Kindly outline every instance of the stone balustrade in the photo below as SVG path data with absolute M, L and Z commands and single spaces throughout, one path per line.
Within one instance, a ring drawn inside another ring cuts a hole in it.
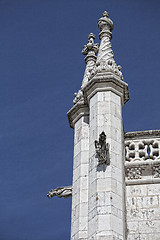
M 125 163 L 126 183 L 127 185 L 138 184 L 155 183 L 159 183 L 160 181 L 160 130 L 149 130 L 151 131 L 147 131 L 131 132 L 125 133 Z

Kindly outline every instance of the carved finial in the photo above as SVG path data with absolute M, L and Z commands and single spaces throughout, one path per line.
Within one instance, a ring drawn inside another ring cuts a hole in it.
M 109 13 L 106 11 L 105 10 L 101 17 L 98 21 L 98 26 L 100 30 L 99 37 L 101 41 L 101 42 L 98 53 L 96 64 L 95 66 L 92 70 L 89 77 L 88 78 L 89 80 L 93 78 L 98 72 L 111 72 L 115 74 L 120 77 L 121 80 L 123 80 L 123 78 L 120 65 L 117 66 L 114 59 L 114 55 L 112 49 L 111 43 L 110 41 L 112 37 L 113 23 L 111 19 L 109 17 Z
M 103 11 L 105 12 L 101 15 L 104 17 L 109 17 L 109 13 L 107 11 Z
M 82 103 L 84 103 L 83 88 L 87 83 L 88 81 L 88 77 L 90 74 L 90 72 L 93 68 L 97 59 L 97 58 L 96 54 L 98 53 L 99 45 L 94 43 L 95 35 L 92 33 L 90 33 L 88 37 L 88 43 L 83 47 L 82 54 L 86 55 L 85 60 L 85 61 L 87 64 L 84 76 L 82 83 L 81 89 L 76 93 L 74 94 L 75 98 L 74 97 L 73 103 L 76 104 L 77 102 Z
M 88 37 L 89 40 L 88 41 L 87 45 L 84 45 L 82 52 L 82 54 L 86 55 L 90 54 L 90 57 L 92 54 L 92 57 L 96 58 L 96 55 L 98 51 L 99 45 L 100 44 L 94 44 L 95 35 L 92 33 L 90 33 Z M 86 61 L 88 60 L 87 55 L 85 59 Z
M 113 30 L 113 23 L 111 19 L 109 17 L 109 13 L 107 11 L 103 11 L 105 12 L 103 13 L 101 18 L 98 21 L 98 26 L 101 31 L 99 35 L 99 36 L 101 40 L 103 36 L 108 36 L 111 40 L 112 35 L 111 31 Z
M 88 39 L 92 39 L 91 38 L 95 39 L 95 35 L 92 33 L 91 32 L 88 36 Z

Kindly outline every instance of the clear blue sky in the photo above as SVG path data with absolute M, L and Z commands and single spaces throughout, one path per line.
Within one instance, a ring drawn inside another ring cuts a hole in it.
M 129 84 L 130 100 L 124 107 L 123 112 L 125 131 L 131 131 L 151 129 L 160 129 L 160 21 L 160 1 L 152 0 L 129 0 L 68 0 L 64 1 L 48 0 L 0 0 L 0 184 L 0 240 L 69 240 L 70 234 L 71 199 L 61 199 L 55 198 L 49 199 L 45 196 L 50 189 L 72 184 L 73 131 L 69 126 L 66 113 L 72 106 L 73 95 L 80 87 L 85 68 L 84 57 L 81 53 L 83 45 L 87 43 L 88 34 L 92 32 L 96 34 L 96 42 L 99 42 L 97 22 L 104 10 L 109 12 L 114 25 L 112 44 L 116 62 L 121 65 L 125 81 Z

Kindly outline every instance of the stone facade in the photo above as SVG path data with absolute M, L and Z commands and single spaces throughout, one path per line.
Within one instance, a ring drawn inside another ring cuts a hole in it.
M 125 143 L 126 157 L 125 161 L 126 179 L 126 208 L 127 230 L 127 239 L 130 240 L 138 239 L 139 240 L 148 240 L 152 239 L 159 240 L 160 238 L 160 133 L 159 129 L 154 131 L 146 131 L 126 133 L 125 136 Z

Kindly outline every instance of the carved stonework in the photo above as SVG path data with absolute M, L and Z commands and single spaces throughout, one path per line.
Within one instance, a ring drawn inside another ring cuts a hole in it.
M 82 85 L 78 93 L 74 93 L 75 99 L 74 97 L 73 104 L 74 104 L 78 103 L 76 102 L 84 103 L 83 89 L 88 82 L 91 70 L 94 68 L 96 60 L 97 59 L 96 54 L 98 53 L 99 45 L 94 43 L 95 35 L 92 33 L 90 33 L 88 37 L 88 41 L 87 45 L 84 45 L 82 52 L 82 54 L 86 55 L 85 60 L 86 64 L 87 64 L 85 72 L 82 83 Z
M 119 65 L 117 66 L 112 60 L 108 60 L 108 61 L 97 62 L 93 69 L 91 71 L 89 76 L 89 80 L 93 78 L 96 74 L 96 73 L 103 72 L 112 72 L 114 74 L 118 75 L 121 79 L 122 80 L 123 80 L 123 76 L 121 70 L 121 66 Z
M 88 37 L 89 40 L 88 41 L 87 45 L 84 45 L 82 52 L 82 54 L 86 55 L 85 60 L 87 64 L 88 60 L 92 60 L 89 58 L 92 58 L 96 60 L 97 59 L 96 55 L 98 52 L 99 46 L 98 42 L 97 44 L 94 43 L 95 35 L 92 33 L 90 33 Z
M 105 11 L 102 16 L 99 20 L 98 22 L 98 26 L 101 32 L 100 31 L 99 37 L 101 41 L 97 58 L 96 64 L 90 73 L 89 80 L 94 77 L 97 73 L 106 72 L 110 72 L 114 74 L 119 76 L 121 80 L 123 80 L 123 76 L 121 70 L 121 66 L 119 65 L 117 66 L 114 59 L 114 55 L 112 50 L 112 46 L 110 41 L 112 37 L 113 23 L 111 19 L 109 17 L 109 13 L 108 13 Z
M 101 164 L 105 164 L 109 165 L 110 161 L 109 156 L 109 143 L 106 143 L 106 134 L 103 132 L 102 132 L 99 137 L 99 141 L 95 140 L 95 145 L 96 151 L 98 158 L 98 162 L 99 166 Z
M 128 180 L 137 179 L 141 179 L 142 172 L 142 168 L 138 167 L 133 167 L 131 168 L 127 168 L 127 176 Z
M 83 103 L 84 103 L 84 98 L 82 89 L 81 89 L 77 92 L 79 93 L 74 93 L 75 99 L 74 97 L 73 104 L 74 104 L 78 103 L 76 102 Z
M 146 130 L 148 131 L 143 131 L 131 132 L 125 133 L 125 159 L 126 179 L 126 183 L 127 185 L 132 184 L 147 184 L 160 183 L 160 131 L 158 130 Z
M 59 187 L 50 191 L 49 192 L 47 195 L 48 199 L 49 198 L 56 196 L 60 198 L 64 197 L 62 198 L 67 198 L 72 196 L 72 186 L 68 186 L 66 187 Z
M 154 166 L 153 169 L 153 177 L 156 178 L 160 178 L 160 166 Z
M 159 159 L 160 159 L 160 142 L 155 139 L 145 139 L 147 140 L 139 139 L 141 140 L 137 140 L 127 141 L 125 143 L 126 157 L 126 161 L 130 162 L 138 160 L 139 161 L 145 161 L 148 159 L 154 160 Z

